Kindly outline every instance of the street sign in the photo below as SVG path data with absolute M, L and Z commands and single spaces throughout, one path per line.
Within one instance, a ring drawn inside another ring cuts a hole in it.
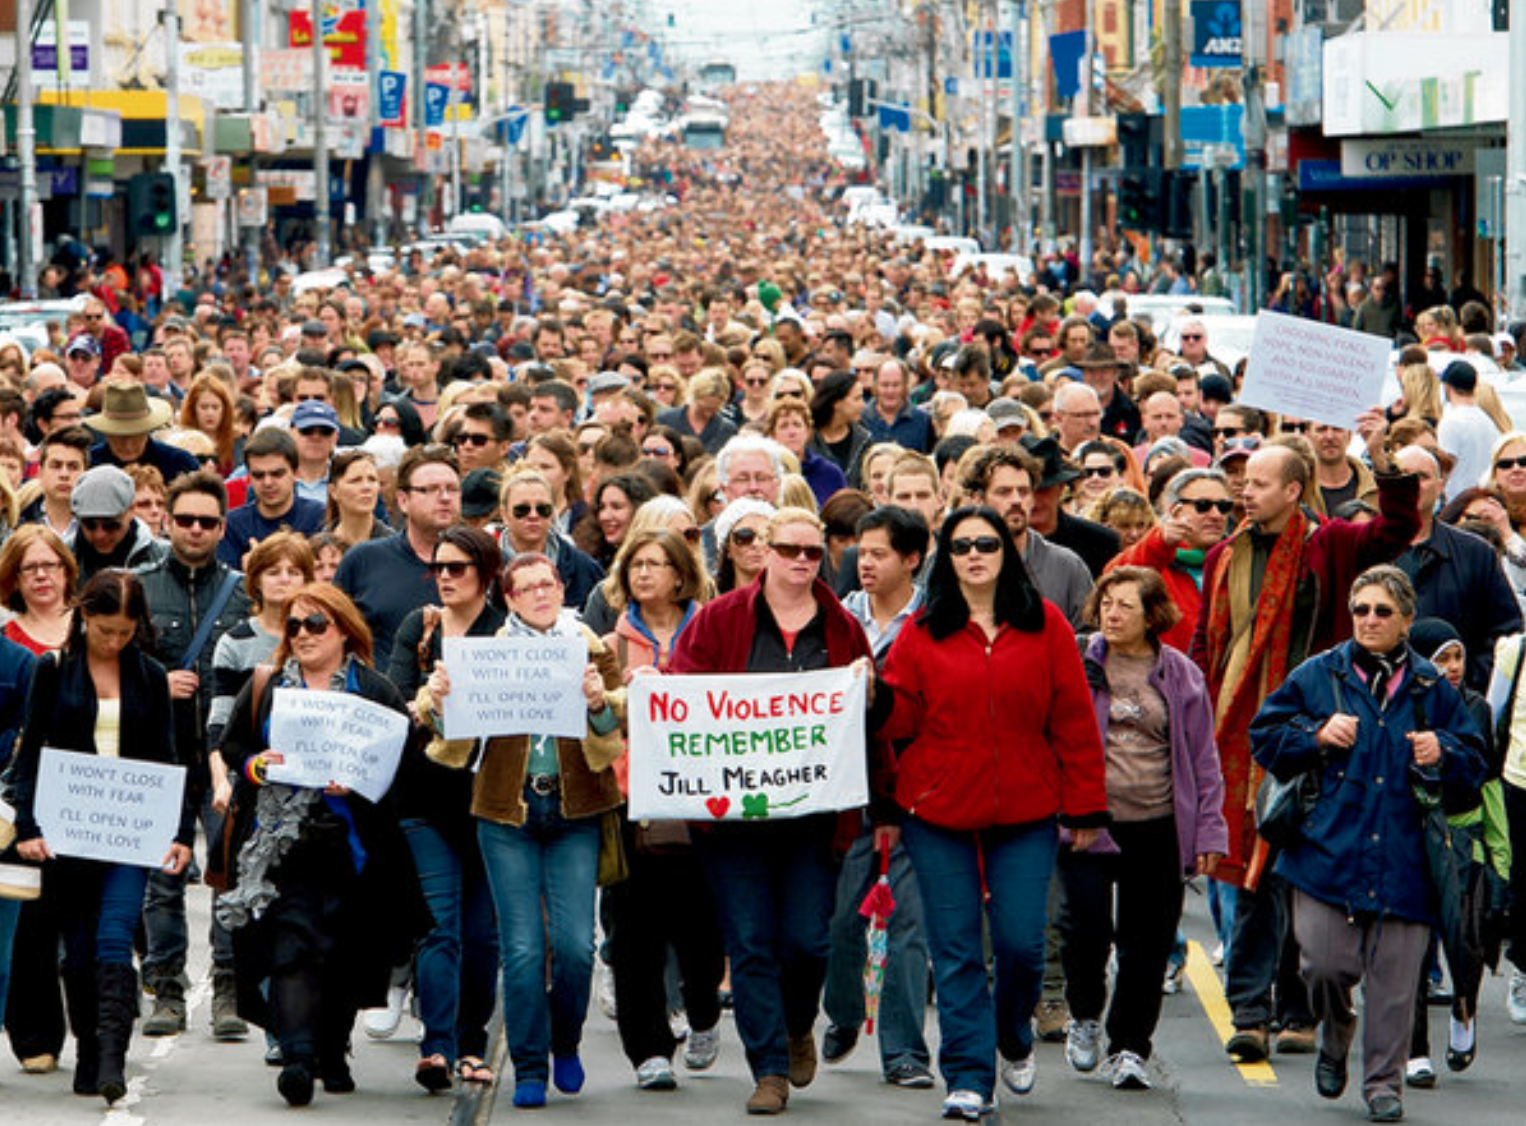
M 407 75 L 401 72 L 391 71 L 381 71 L 378 76 L 378 123 L 384 128 L 406 128 L 407 82 Z
M 232 162 L 230 156 L 214 156 L 204 160 L 204 177 L 207 199 L 215 201 L 230 199 Z
M 262 187 L 253 187 L 240 190 L 237 195 L 237 219 L 239 227 L 249 227 L 254 228 L 263 227 L 266 223 L 268 210 L 266 189 Z

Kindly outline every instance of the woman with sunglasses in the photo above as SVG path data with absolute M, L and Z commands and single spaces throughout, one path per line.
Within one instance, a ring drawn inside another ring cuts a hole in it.
M 34 803 L 43 748 L 177 765 L 167 672 L 143 650 L 151 625 L 142 583 L 129 571 L 110 568 L 87 581 L 77 600 L 75 623 L 61 652 L 44 656 L 35 663 L 25 723 L 12 766 L 18 855 L 29 863 L 44 864 L 44 897 L 52 901 L 61 934 L 54 936 L 53 951 L 62 940 L 66 1003 L 77 1046 L 73 1090 L 80 1095 L 99 1094 L 111 1105 L 126 1094 L 125 1058 L 140 1003 L 133 944 L 141 916 L 149 869 L 134 865 L 56 856 L 36 819 Z M 189 763 L 177 833 L 163 861 L 163 871 L 176 876 L 190 863 L 197 807 L 205 781 Z
M 687 383 L 671 363 L 671 353 L 666 354 L 662 359 L 652 356 L 649 350 L 647 356 L 651 363 L 644 388 L 663 410 L 683 406 L 688 402 Z
M 473 781 L 471 811 L 497 915 L 502 964 L 504 1029 L 515 1074 L 514 1106 L 522 1108 L 545 1106 L 548 1079 L 564 1094 L 577 1094 L 586 1079 L 578 1053 L 592 986 L 595 890 L 603 815 L 623 802 L 612 767 L 624 748 L 616 708 L 623 708 L 623 689 L 614 657 L 563 602 L 563 587 L 553 562 L 541 553 L 514 556 L 501 578 L 510 613 L 500 635 L 518 637 L 583 637 L 589 649 L 582 685 L 589 715 L 584 739 L 521 735 L 486 739 Z M 452 687 L 444 666 L 436 666 L 416 702 L 422 718 L 435 716 Z
M 641 459 L 653 459 L 664 463 L 676 473 L 681 480 L 686 477 L 689 469 L 689 461 L 682 435 L 671 426 L 657 425 L 648 429 L 640 444 Z
M 784 1111 L 791 1087 L 805 1088 L 816 1076 L 817 1052 L 813 1031 L 825 980 L 836 885 L 833 845 L 840 818 L 831 814 L 756 823 L 709 824 L 694 843 L 714 893 L 726 936 L 737 1025 L 756 1086 L 747 1104 L 748 1113 L 773 1115 Z M 870 648 L 861 627 L 817 576 L 825 551 L 821 520 L 805 509 L 783 508 L 767 523 L 764 570 L 757 581 L 705 605 L 680 635 L 670 666 L 678 674 L 782 672 L 855 666 L 870 676 Z M 860 825 L 860 810 L 848 816 Z
M 397 780 L 397 810 L 434 923 L 414 956 L 415 989 L 424 1030 L 415 1078 L 429 1092 L 448 1089 L 453 1071 L 463 1082 L 491 1084 L 495 1076 L 485 1063 L 488 1025 L 494 1004 L 498 949 L 492 902 L 471 815 L 472 775 L 461 756 L 442 764 L 416 744 L 407 747 Z M 492 637 L 502 627 L 506 612 L 498 605 L 497 577 L 502 557 L 490 533 L 459 524 L 443 532 L 430 565 L 439 594 L 439 604 L 412 611 L 398 628 L 388 674 L 405 699 L 412 701 L 442 657 L 446 637 Z M 470 755 L 470 746 L 449 748 L 457 756 Z
M 1090 848 L 1107 819 L 1103 750 L 1074 633 L 1059 610 L 1040 596 L 1022 563 L 1002 516 L 988 507 L 963 507 L 950 514 L 940 531 L 928 579 L 926 607 L 899 634 L 888 656 L 873 710 L 882 737 L 905 742 L 897 765 L 896 800 L 905 812 L 901 833 L 922 891 L 942 1039 L 940 1064 L 948 1089 L 943 1115 L 975 1122 L 994 1109 L 998 1059 L 1002 1081 L 1016 1095 L 1030 1092 L 1037 1072 L 1031 1023 L 1043 979 L 1048 890 L 1063 825 L 1075 850 Z M 983 918 L 988 918 L 995 955 L 995 983 L 989 983 L 981 940 Z
M 1513 528 L 1526 535 L 1526 432 L 1512 431 L 1501 436 L 1494 446 L 1491 456 L 1489 474 L 1481 484 L 1498 490 L 1503 497 Z
M 1361 980 L 1364 1003 L 1362 1096 L 1372 1121 L 1397 1121 L 1403 1117 L 1402 1091 L 1416 993 L 1436 917 L 1437 896 L 1457 890 L 1432 887 L 1426 837 L 1428 811 L 1443 806 L 1449 814 L 1477 807 L 1487 771 L 1484 740 L 1460 695 L 1429 661 L 1411 649 L 1408 640 L 1417 600 L 1408 576 L 1392 565 L 1378 565 L 1357 575 L 1348 594 L 1353 638 L 1302 663 L 1262 705 L 1250 727 L 1251 752 L 1259 766 L 1285 783 L 1312 771 L 1318 795 L 1293 841 L 1278 854 L 1274 870 L 1292 887 L 1292 927 L 1300 953 L 1300 971 L 1320 1030 L 1315 1087 L 1322 1098 L 1339 1099 L 1347 1084 L 1347 1057 L 1357 1027 L 1350 991 Z
M 1082 444 L 1077 450 L 1074 459 L 1080 467 L 1082 476 L 1070 493 L 1065 509 L 1075 515 L 1082 516 L 1109 492 L 1124 483 L 1125 464 L 1122 453 L 1101 440 L 1094 440 Z
M 551 485 L 555 514 L 555 531 L 567 536 L 587 511 L 582 475 L 577 448 L 565 433 L 554 431 L 533 436 L 527 441 L 523 460 L 544 474 Z
M 765 420 L 771 399 L 770 388 L 774 381 L 776 370 L 767 359 L 756 355 L 741 366 L 738 378 L 741 394 L 730 402 L 723 411 L 724 416 L 739 429 L 749 424 L 762 425 Z M 783 360 L 782 351 L 778 354 L 781 368 Z
M 1085 612 L 1087 623 L 1097 629 L 1086 648 L 1085 665 L 1104 747 L 1106 787 L 1111 825 L 1090 850 L 1061 853 L 1057 866 L 1066 905 L 1059 922 L 1070 1019 L 1066 1056 L 1076 1071 L 1091 1072 L 1101 1061 L 1109 956 L 1116 951 L 1117 968 L 1106 1016 L 1106 1075 L 1116 1089 L 1149 1088 L 1146 1066 L 1161 1007 L 1162 987 L 1182 910 L 1185 877 L 1211 875 L 1229 846 L 1223 811 L 1223 782 L 1213 733 L 1214 715 L 1201 672 L 1181 651 L 1161 642 L 1165 631 L 1179 623 L 1180 614 L 1158 572 L 1144 567 L 1120 567 L 1104 573 L 1091 594 Z
M 723 594 L 751 585 L 763 571 L 766 559 L 764 538 L 768 524 L 776 514 L 776 507 L 753 497 L 743 497 L 729 503 L 715 519 L 717 558 L 716 584 L 718 593 Z
M 334 533 L 351 545 L 388 537 L 393 533 L 388 525 L 376 517 L 376 509 L 381 490 L 381 482 L 374 454 L 359 448 L 346 448 L 338 451 L 331 460 L 328 481 L 328 498 L 324 530 Z
M 671 1061 L 677 1043 L 670 1026 L 665 972 L 670 946 L 677 956 L 684 1011 L 691 1028 L 683 1053 L 686 1066 L 696 1071 L 712 1067 L 719 1052 L 720 988 L 725 970 L 725 954 L 714 905 L 682 824 L 624 823 L 630 877 L 604 893 L 611 917 L 609 958 L 614 975 L 617 1021 L 623 1048 L 636 1072 L 637 1086 L 645 1090 L 671 1090 L 677 1086 Z M 657 526 L 631 532 L 614 566 L 618 622 L 603 642 L 616 656 L 626 682 L 639 669 L 668 670 L 679 637 L 713 589 L 694 548 L 674 533 Z
M 283 761 L 281 749 L 269 746 L 269 721 L 276 691 L 327 691 L 356 696 L 407 715 L 398 689 L 371 666 L 371 633 L 354 602 L 331 584 L 315 583 L 300 587 L 285 604 L 282 638 L 268 667 L 256 671 L 238 695 L 223 731 L 220 753 L 236 782 L 230 890 L 219 899 L 219 919 L 233 932 L 240 1015 L 275 1035 L 283 1061 L 276 1088 L 291 1107 L 310 1103 L 317 1078 L 331 1095 L 355 1090 L 348 1062 L 349 1037 L 359 1009 L 386 1004 L 392 965 L 405 963 L 427 922 L 407 848 L 389 802 L 374 803 L 344 787 L 306 788 L 269 781 L 268 768 Z
M 1159 573 L 1174 606 L 1181 617 L 1161 633 L 1160 641 L 1184 653 L 1189 650 L 1201 603 L 1201 571 L 1207 551 L 1224 539 L 1233 503 L 1223 471 L 1191 467 L 1178 473 L 1167 483 L 1160 500 L 1161 521 L 1133 545 L 1123 550 L 1108 566 L 1108 570 L 1127 566 L 1148 568 Z

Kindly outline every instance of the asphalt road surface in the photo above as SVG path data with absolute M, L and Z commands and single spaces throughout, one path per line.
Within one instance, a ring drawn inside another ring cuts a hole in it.
M 468 1101 L 449 1095 L 428 1096 L 413 1083 L 417 1026 L 409 1017 L 392 1041 L 370 1041 L 357 1029 L 353 1065 L 359 1090 L 348 1096 L 317 1095 L 310 1109 L 290 1111 L 274 1089 L 275 1071 L 263 1066 L 260 1036 L 233 1045 L 213 1042 L 208 1027 L 208 988 L 204 979 L 193 991 L 189 1032 L 160 1040 L 136 1039 L 129 1060 L 130 1093 L 124 1103 L 108 1112 L 98 1098 L 78 1098 L 69 1092 L 70 1048 L 61 1070 L 49 1076 L 23 1075 L 8 1054 L 0 1067 L 0 1123 L 4 1126 L 259 1126 L 293 1122 L 296 1115 L 329 1123 L 419 1123 L 461 1126 L 525 1121 L 633 1126 L 740 1121 L 751 1086 L 734 1029 L 726 1019 L 721 1060 L 711 1072 L 691 1076 L 679 1065 L 680 1088 L 672 1093 L 638 1092 L 612 1023 L 593 1010 L 583 1045 L 589 1084 L 575 1099 L 553 1094 L 543 1111 L 519 1111 L 511 1106 L 509 1076 L 495 1099 Z M 1235 1068 L 1221 1050 L 1229 1016 L 1205 950 L 1212 945 L 1203 899 L 1189 894 L 1187 929 L 1195 944 L 1184 991 L 1166 998 L 1151 1071 L 1155 1088 L 1146 1092 L 1115 1092 L 1097 1072 L 1087 1077 L 1070 1072 L 1059 1045 L 1041 1045 L 1038 1085 L 1028 1098 L 1005 1097 L 994 1121 L 1048 1121 L 1115 1126 L 1231 1126 L 1280 1122 L 1327 1126 L 1364 1120 L 1353 1059 L 1353 1084 L 1341 1101 L 1323 1102 L 1312 1091 L 1312 1056 L 1275 1058 L 1268 1064 Z M 1439 1055 L 1440 1081 L 1435 1090 L 1406 1092 L 1407 1120 L 1473 1126 L 1517 1126 L 1522 1120 L 1519 1093 L 1512 1101 L 1508 1083 L 1526 1063 L 1526 1029 L 1511 1025 L 1504 1011 L 1504 979 L 1496 976 L 1484 985 L 1479 1058 L 1464 1076 L 1449 1075 Z M 844 1064 L 823 1068 L 813 1086 L 792 1096 L 787 1119 L 825 1123 L 899 1124 L 938 1121 L 942 1091 L 902 1091 L 879 1082 L 876 1045 L 867 1036 Z M 206 890 L 192 889 L 193 965 L 205 975 Z M 1431 1009 L 1433 1046 L 1445 1050 L 1446 1010 Z M 929 1040 L 935 1044 L 937 1020 L 928 1011 Z

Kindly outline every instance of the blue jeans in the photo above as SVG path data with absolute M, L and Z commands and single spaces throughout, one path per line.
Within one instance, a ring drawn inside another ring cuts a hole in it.
M 910 860 L 902 846 L 891 853 L 889 876 L 896 907 L 889 920 L 888 949 L 877 1029 L 882 1070 L 887 1072 L 895 1065 L 909 1061 L 927 1065 L 931 1057 L 922 1032 L 928 989 L 928 954 L 923 928 L 921 898 Z M 857 838 L 844 860 L 838 880 L 836 906 L 831 925 L 832 944 L 823 1005 L 831 1023 L 858 1028 L 865 1020 L 864 968 L 867 954 L 866 919 L 858 913 L 861 903 L 879 877 L 879 854 L 875 851 L 872 833 Z
M 730 958 L 735 1020 L 754 1078 L 787 1075 L 789 1068 L 788 1037 L 810 1034 L 817 1016 L 831 947 L 830 929 L 837 879 L 831 848 L 836 816 L 741 826 L 716 826 L 696 836 L 695 843 L 715 898 Z
M 1279 875 L 1267 872 L 1256 891 L 1238 889 L 1235 897 L 1231 941 L 1226 948 L 1225 992 L 1236 1030 L 1266 1026 L 1276 1021 L 1284 1025 L 1313 1027 L 1316 1022 L 1311 1012 L 1307 989 L 1297 970 L 1296 945 L 1291 926 L 1291 888 Z
M 914 866 L 922 895 L 928 942 L 934 968 L 941 1039 L 939 1066 L 950 1090 L 972 1090 L 989 1099 L 995 1090 L 997 1052 L 1010 1061 L 1028 1058 L 1033 1046 L 1031 1019 L 1040 996 L 1044 962 L 1048 893 L 1057 850 L 1057 831 L 1053 820 L 1016 828 L 999 827 L 973 832 L 950 831 L 909 816 L 902 827 L 902 838 Z M 988 915 L 995 962 L 994 992 L 988 983 L 982 940 L 982 910 Z
M 17 900 L 0 898 L 0 1027 L 4 1024 L 5 1006 L 9 990 L 10 970 L 12 946 L 20 915 L 21 902 Z
M 594 908 L 601 825 L 597 818 L 567 820 L 561 816 L 558 795 L 539 796 L 526 791 L 527 817 L 523 827 L 478 820 L 478 839 L 497 915 L 503 966 L 504 1027 L 517 1081 L 545 1081 L 549 1073 L 548 1055 L 576 1056 L 590 997 L 594 941 Z M 548 937 L 551 954 L 551 986 L 546 989 L 546 956 Z
M 65 969 L 83 971 L 92 966 L 134 964 L 133 942 L 141 914 L 149 872 L 148 868 L 84 860 L 66 860 L 53 863 L 49 876 L 65 875 L 66 885 L 60 905 L 63 936 Z
M 190 868 L 177 875 L 171 875 L 157 868 L 149 873 L 143 909 L 143 923 L 147 946 L 142 965 L 144 981 L 155 985 L 164 980 L 184 980 L 189 941 L 185 903 L 185 896 Z M 214 971 L 233 972 L 232 936 L 221 926 L 213 911 L 209 928 L 209 937 Z M 198 813 L 209 849 L 218 847 L 222 838 L 224 816 L 213 810 L 209 793 Z
M 415 982 L 424 1033 L 419 1051 L 422 1058 L 440 1054 L 453 1063 L 459 1056 L 485 1057 L 488 1026 L 495 1000 L 498 949 L 495 915 L 480 853 L 475 841 L 454 842 L 427 821 L 409 818 L 402 823 L 434 926 L 416 949 Z

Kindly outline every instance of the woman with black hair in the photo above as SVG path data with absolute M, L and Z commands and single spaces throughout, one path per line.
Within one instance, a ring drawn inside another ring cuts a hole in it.
M 414 954 L 416 990 L 424 1030 L 415 1078 L 428 1091 L 442 1091 L 450 1086 L 452 1066 L 464 1082 L 490 1084 L 495 1076 L 486 1064 L 487 1028 L 495 1002 L 498 955 L 495 916 L 471 814 L 473 772 L 465 769 L 474 749 L 471 741 L 434 741 L 427 747 L 415 740 L 406 747 L 395 786 L 398 813 L 434 924 Z M 442 657 L 446 637 L 493 637 L 506 619 L 497 580 L 502 555 L 493 535 L 460 523 L 443 532 L 430 563 L 441 605 L 420 607 L 405 618 L 394 641 L 388 677 L 411 702 Z
M 874 710 L 883 737 L 906 743 L 897 768 L 896 799 L 906 814 L 901 831 L 924 897 L 928 944 L 933 958 L 942 1045 L 939 1064 L 949 1088 L 943 1115 L 974 1121 L 993 1110 L 998 1051 L 1003 1081 L 1015 1094 L 1028 1094 L 1036 1077 L 1031 1019 L 1040 994 L 1048 888 L 1056 857 L 1060 824 L 1071 830 L 1073 848 L 1088 849 L 1107 818 L 1103 750 L 1075 637 L 1060 609 L 1043 600 L 1028 575 L 1002 518 L 988 506 L 959 508 L 943 523 L 929 576 L 926 607 L 901 632 L 889 653 Z M 996 968 L 994 986 L 988 985 L 981 937 L 983 909 L 989 918 Z
M 643 504 L 657 495 L 657 490 L 645 476 L 634 472 L 619 472 L 601 481 L 593 492 L 588 512 L 575 528 L 572 536 L 574 543 L 607 570 L 624 540 L 636 511 Z
M 26 861 L 45 864 L 45 895 L 55 900 L 64 949 L 62 973 L 69 1015 L 78 1046 L 73 1088 L 77 1094 L 100 1094 L 112 1104 L 126 1093 L 125 1057 L 139 1005 L 133 941 L 141 914 L 149 869 L 137 865 L 55 856 L 36 820 L 34 806 L 42 748 L 177 765 L 167 671 L 143 651 L 151 620 L 142 584 L 132 572 L 110 568 L 95 575 L 79 594 L 73 628 L 61 652 L 44 654 L 35 665 L 23 732 L 14 760 L 17 852 Z M 163 862 L 163 871 L 176 876 L 189 864 L 203 779 L 187 777 L 177 834 Z
M 815 432 L 808 448 L 838 466 L 850 486 L 858 485 L 862 459 L 873 441 L 869 431 L 859 422 L 864 410 L 865 402 L 857 376 L 850 372 L 834 372 L 826 377 L 817 388 L 810 407 L 812 423 Z

